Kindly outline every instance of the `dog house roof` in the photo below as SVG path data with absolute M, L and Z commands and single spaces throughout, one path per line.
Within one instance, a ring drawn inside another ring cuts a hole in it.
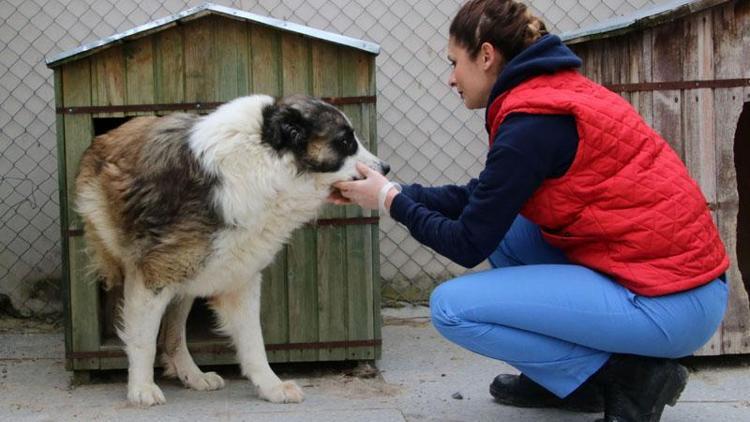
M 218 15 L 261 24 L 281 30 L 295 33 L 345 46 L 355 48 L 373 54 L 379 54 L 380 46 L 374 43 L 345 36 L 270 17 L 255 14 L 236 9 L 210 3 L 205 3 L 176 14 L 162 18 L 126 31 L 89 43 L 80 46 L 74 49 L 47 57 L 45 62 L 49 68 L 77 58 L 90 55 L 109 46 L 129 39 L 138 38 L 153 32 L 157 32 L 180 23 L 210 15 Z
M 705 9 L 725 3 L 730 0 L 673 0 L 642 9 L 626 16 L 617 17 L 599 22 L 591 26 L 560 34 L 561 39 L 568 44 L 574 44 L 591 40 L 610 37 L 672 21 L 681 17 L 699 12 Z

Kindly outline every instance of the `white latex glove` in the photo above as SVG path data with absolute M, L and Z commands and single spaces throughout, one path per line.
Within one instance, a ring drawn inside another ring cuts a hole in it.
M 379 209 L 378 198 L 380 191 L 389 181 L 385 176 L 365 165 L 361 163 L 357 163 L 357 169 L 364 178 L 364 179 L 356 181 L 338 182 L 333 186 L 339 190 L 328 197 L 330 202 L 337 204 L 349 204 L 353 203 L 368 209 Z M 386 193 L 385 200 L 385 210 L 389 209 L 394 196 L 398 193 L 397 188 L 393 187 Z

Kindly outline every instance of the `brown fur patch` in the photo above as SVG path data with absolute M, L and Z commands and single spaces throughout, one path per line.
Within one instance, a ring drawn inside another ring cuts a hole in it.
M 82 157 L 77 183 L 79 209 L 88 210 L 90 215 L 83 215 L 86 237 L 94 266 L 110 288 L 121 281 L 126 263 L 137 264 L 148 288 L 157 289 L 182 281 L 194 275 L 210 252 L 210 237 L 221 223 L 210 203 L 209 196 L 211 189 L 218 181 L 205 173 L 190 152 L 187 141 L 195 116 L 183 114 L 162 117 L 138 117 L 95 139 Z
M 241 299 L 234 291 L 229 294 L 218 295 L 210 297 L 207 301 L 208 305 L 213 308 L 228 309 L 235 309 L 240 306 Z

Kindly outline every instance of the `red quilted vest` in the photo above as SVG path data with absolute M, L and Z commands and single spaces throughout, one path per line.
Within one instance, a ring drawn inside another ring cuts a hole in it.
M 635 293 L 647 296 L 657 296 L 691 289 L 715 279 L 727 269 L 729 264 L 726 252 L 700 189 L 680 159 L 663 139 L 645 123 L 638 113 L 622 97 L 571 70 L 531 78 L 495 99 L 488 110 L 487 119 L 492 143 L 499 127 L 508 113 L 561 114 L 573 115 L 577 123 L 579 143 L 575 159 L 564 177 L 546 180 L 523 207 L 520 213 L 542 227 L 543 237 L 551 244 L 563 250 L 571 261 L 607 274 Z

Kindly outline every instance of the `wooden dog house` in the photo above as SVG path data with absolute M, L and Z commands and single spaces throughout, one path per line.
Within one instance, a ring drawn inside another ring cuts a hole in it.
M 357 132 L 372 152 L 376 152 L 375 61 L 379 45 L 213 4 L 206 4 L 49 58 L 46 64 L 54 70 L 57 126 L 66 328 L 67 368 L 85 376 L 90 370 L 127 368 L 127 359 L 114 329 L 118 291 L 105 292 L 87 271 L 87 258 L 83 250 L 82 224 L 73 207 L 73 192 L 80 156 L 95 136 L 117 126 L 133 116 L 184 111 L 204 113 L 235 97 L 256 93 L 278 96 L 300 93 L 318 96 L 342 109 L 351 119 Z M 381 353 L 379 260 L 377 214 L 352 207 L 327 207 L 318 220 L 299 230 L 264 275 L 262 323 L 270 362 L 350 360 L 375 360 Z M 199 300 L 188 322 L 188 344 L 198 364 L 235 363 L 235 355 L 227 340 L 212 333 L 213 317 Z
M 696 354 L 709 355 L 750 353 L 750 166 L 750 1 L 704 0 L 694 1 L 678 0 L 661 4 L 656 7 L 562 35 L 563 40 L 583 59 L 583 73 L 626 98 L 657 131 L 664 137 L 683 159 L 705 195 L 730 256 L 731 266 L 728 272 L 731 293 L 725 319 L 713 339 Z

